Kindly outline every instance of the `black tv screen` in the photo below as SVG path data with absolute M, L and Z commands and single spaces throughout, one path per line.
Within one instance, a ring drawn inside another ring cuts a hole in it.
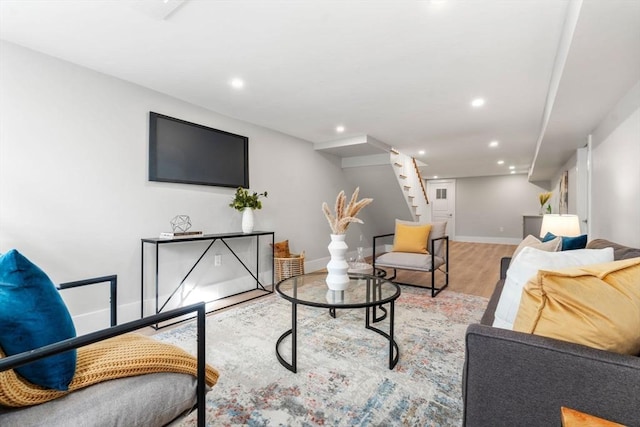
M 150 112 L 149 135 L 149 181 L 155 181 L 231 187 L 240 187 L 249 188 L 248 169 L 248 138 L 243 136 L 192 123 L 153 112 Z

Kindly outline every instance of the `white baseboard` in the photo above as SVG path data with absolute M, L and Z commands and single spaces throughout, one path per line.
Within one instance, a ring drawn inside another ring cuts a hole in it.
M 471 236 L 455 236 L 454 241 L 460 242 L 477 243 L 503 244 L 512 245 L 517 245 L 523 240 L 520 238 L 509 238 L 493 237 Z
M 195 290 L 187 291 L 180 301 L 180 294 L 177 302 L 172 302 L 162 311 L 166 311 L 179 306 L 187 305 L 201 301 L 209 301 L 247 290 L 255 289 L 255 281 L 249 274 L 228 281 L 199 285 Z M 110 307 L 105 307 L 104 309 L 72 316 L 77 335 L 82 335 L 110 327 Z M 117 323 L 121 324 L 141 318 L 141 309 L 140 300 L 129 303 L 119 303 L 117 309 Z M 155 313 L 155 297 L 146 297 L 145 302 L 145 317 Z M 261 283 L 266 286 L 271 285 L 271 270 L 260 273 Z M 168 299 L 169 293 L 158 297 L 160 305 Z

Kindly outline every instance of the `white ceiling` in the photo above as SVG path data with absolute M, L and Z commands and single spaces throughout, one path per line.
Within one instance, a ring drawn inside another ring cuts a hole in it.
M 0 38 L 123 79 L 230 116 L 254 123 L 318 144 L 340 139 L 369 139 L 383 144 L 362 148 L 366 155 L 387 144 L 428 164 L 422 171 L 428 176 L 455 177 L 507 174 L 509 164 L 519 173 L 530 173 L 530 180 L 549 180 L 625 92 L 640 79 L 640 0 L 457 0 L 441 1 L 387 0 L 185 0 L 91 0 L 0 0 Z M 228 85 L 233 77 L 243 78 L 246 86 L 240 91 Z M 469 105 L 474 97 L 485 97 L 486 105 L 476 110 Z M 163 19 L 165 6 L 178 8 Z M 487 148 L 490 140 L 499 140 L 498 149 Z M 336 125 L 345 125 L 345 133 L 336 134 Z M 349 155 L 359 154 L 351 145 Z

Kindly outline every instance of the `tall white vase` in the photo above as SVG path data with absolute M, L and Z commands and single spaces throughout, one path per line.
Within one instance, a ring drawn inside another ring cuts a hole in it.
M 249 208 L 245 208 L 242 212 L 243 212 L 242 217 L 242 232 L 245 233 L 249 233 L 253 232 L 254 226 L 254 214 L 253 209 Z
M 331 242 L 328 247 L 331 257 L 330 261 L 327 265 L 327 269 L 328 273 L 326 278 L 326 282 L 330 290 L 345 290 L 347 287 L 349 282 L 349 278 L 347 273 L 349 266 L 345 258 L 348 248 L 348 247 L 345 241 L 346 234 L 331 234 Z

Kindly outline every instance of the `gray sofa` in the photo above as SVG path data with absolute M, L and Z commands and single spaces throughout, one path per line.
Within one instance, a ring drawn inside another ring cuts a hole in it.
M 640 426 L 640 357 L 618 354 L 545 337 L 491 327 L 494 314 L 504 283 L 510 258 L 503 258 L 501 262 L 501 275 L 480 324 L 471 324 L 466 331 L 466 356 L 463 376 L 464 426 L 470 427 L 487 426 L 561 426 L 560 408 L 564 406 L 629 426 Z M 631 248 L 599 239 L 588 243 L 587 248 L 613 247 L 615 260 L 640 257 L 640 249 Z

